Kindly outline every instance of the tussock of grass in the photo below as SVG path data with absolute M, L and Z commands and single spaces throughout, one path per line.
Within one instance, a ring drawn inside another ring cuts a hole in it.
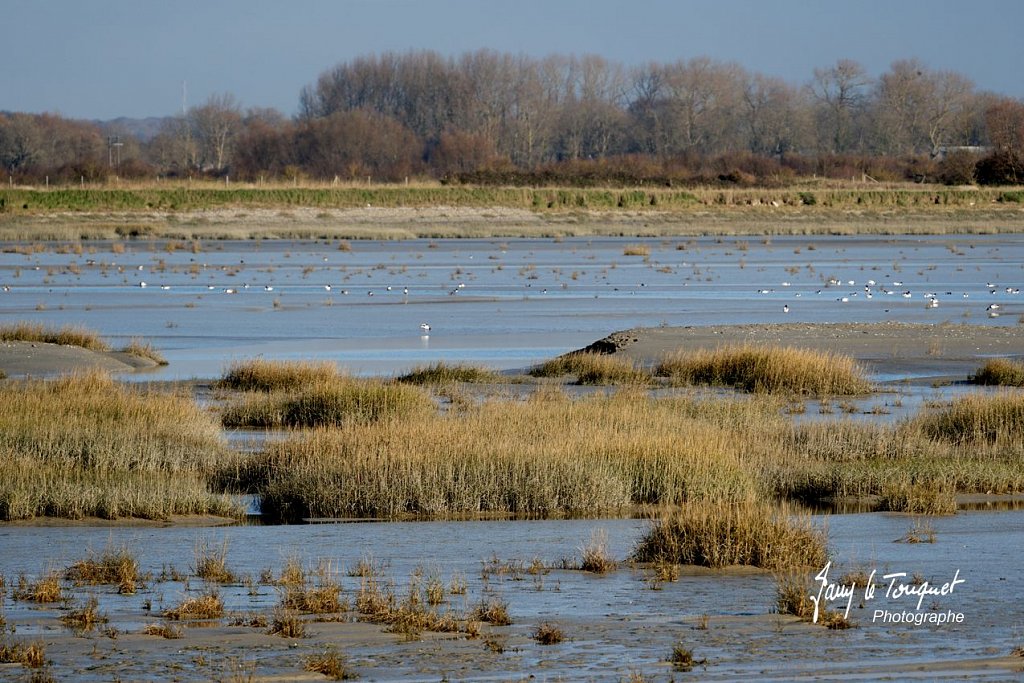
M 350 423 L 367 423 L 394 417 L 432 411 L 435 407 L 428 393 L 419 387 L 387 382 L 377 379 L 362 379 L 339 377 L 333 380 L 312 385 L 292 392 L 250 393 L 238 397 L 223 410 L 222 421 L 226 427 L 259 427 L 263 428 L 339 426 Z
M 28 668 L 40 669 L 45 665 L 45 645 L 43 641 L 39 640 L 27 643 L 23 642 L 6 643 L 0 644 L 0 663 L 7 663 L 20 664 Z
M 163 615 L 164 618 L 175 621 L 196 620 L 209 620 L 218 619 L 224 616 L 224 606 L 223 601 L 217 592 L 211 591 L 198 596 L 189 597 L 185 599 L 176 607 L 166 610 Z
M 92 372 L 67 376 L 53 381 L 31 381 L 0 386 L 0 451 L 6 455 L 0 462 L 0 520 L 24 519 L 46 515 L 69 518 L 92 516 L 107 518 L 129 517 L 164 518 L 176 514 L 236 514 L 236 507 L 224 497 L 212 495 L 206 479 L 225 463 L 226 447 L 218 424 L 189 398 L 120 385 L 103 373 Z
M 141 632 L 145 635 L 159 636 L 167 639 L 179 639 L 183 637 L 183 632 L 181 628 L 167 623 L 152 623 L 145 626 Z
M 813 527 L 809 516 L 764 503 L 735 503 L 689 504 L 653 525 L 634 550 L 634 559 L 641 562 L 665 561 L 682 564 L 691 564 L 719 568 L 731 565 L 747 565 L 775 570 L 791 567 L 823 565 L 827 557 L 827 540 L 824 532 Z
M 628 360 L 611 355 L 591 353 L 570 353 L 552 359 L 530 370 L 530 375 L 537 377 L 560 377 L 568 375 L 574 375 L 579 385 L 649 384 L 652 380 L 650 373 Z
M 126 547 L 119 548 L 109 548 L 100 554 L 90 553 L 90 556 L 71 565 L 65 572 L 65 579 L 79 585 L 90 585 L 111 584 L 119 586 L 119 593 L 126 594 L 134 594 L 139 576 L 138 571 L 139 567 L 138 562 Z
M 18 341 L 76 346 L 95 351 L 102 352 L 110 351 L 110 346 L 101 340 L 96 333 L 81 327 L 67 326 L 57 329 L 48 327 L 40 323 L 21 322 L 13 324 L 0 326 L 0 341 Z
M 227 368 L 217 383 L 219 388 L 237 391 L 269 392 L 278 391 L 293 391 L 313 385 L 331 382 L 339 377 L 338 369 L 333 363 L 325 362 L 283 361 L 272 361 L 259 358 L 234 362 Z
M 534 629 L 532 636 L 534 640 L 543 645 L 552 645 L 561 643 L 565 637 L 563 632 L 560 627 L 556 624 L 548 622 L 543 622 Z
M 62 623 L 66 626 L 81 631 L 92 630 L 97 624 L 107 623 L 109 620 L 107 616 L 99 611 L 98 606 L 98 600 L 94 597 L 90 597 L 84 606 L 72 610 L 61 617 Z
M 419 366 L 408 373 L 397 378 L 399 382 L 421 385 L 435 384 L 439 385 L 455 383 L 496 383 L 502 380 L 501 375 L 486 368 L 464 364 L 448 364 L 440 361 L 431 365 Z
M 993 359 L 986 362 L 971 379 L 974 384 L 1019 387 L 1024 387 L 1024 362 L 1005 359 Z
M 166 358 L 149 342 L 134 337 L 126 346 L 121 349 L 121 352 L 131 355 L 150 360 L 159 365 L 168 365 Z
M 646 257 L 650 255 L 650 246 L 643 244 L 632 244 L 623 248 L 623 256 L 639 256 Z
M 471 618 L 477 621 L 488 623 L 498 626 L 510 625 L 512 620 L 508 610 L 508 602 L 496 597 L 491 597 L 480 601 L 474 608 Z
M 219 546 L 214 546 L 208 541 L 204 539 L 197 542 L 194 552 L 195 560 L 193 571 L 196 576 L 206 581 L 217 583 L 235 583 L 238 577 L 227 567 L 227 558 L 228 544 L 226 540 Z
M 60 602 L 64 598 L 59 576 L 56 572 L 52 571 L 40 577 L 35 582 L 29 582 L 24 575 L 20 575 L 12 595 L 15 600 L 34 602 L 44 604 Z
M 811 599 L 811 595 L 817 595 L 817 584 L 811 581 L 808 575 L 794 571 L 781 573 L 776 576 L 776 608 L 778 613 L 792 615 L 806 622 L 813 622 L 815 617 L 815 606 Z M 826 609 L 822 606 L 819 610 L 816 623 L 831 630 L 840 630 L 852 628 L 855 624 L 840 612 Z
M 607 532 L 603 529 L 598 529 L 593 531 L 589 542 L 581 548 L 582 558 L 580 568 L 584 571 L 601 574 L 614 570 L 617 564 L 608 549 Z
M 334 680 L 351 680 L 359 677 L 358 673 L 351 669 L 348 664 L 347 657 L 332 647 L 323 652 L 309 656 L 305 662 L 304 670 L 322 674 Z
M 836 354 L 794 348 L 731 346 L 714 350 L 680 351 L 668 355 L 657 367 L 655 373 L 682 384 L 694 385 L 731 386 L 746 392 L 812 395 L 856 395 L 871 392 L 871 385 L 864 377 L 862 371 L 851 358 Z
M 268 635 L 277 635 L 283 638 L 304 638 L 306 634 L 305 629 L 305 623 L 297 613 L 293 611 L 284 609 L 275 609 L 268 631 Z

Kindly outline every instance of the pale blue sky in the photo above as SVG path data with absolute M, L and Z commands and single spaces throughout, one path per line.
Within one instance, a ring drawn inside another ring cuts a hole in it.
M 450 56 L 482 48 L 533 55 L 594 53 L 627 65 L 673 61 L 704 55 L 799 84 L 809 80 L 813 70 L 847 57 L 861 62 L 874 77 L 886 70 L 893 60 L 916 57 L 933 69 L 951 69 L 971 77 L 979 88 L 1024 98 L 1024 0 L 997 0 L 506 0 L 0 0 L 0 110 L 59 113 L 76 119 L 172 115 L 181 109 L 183 81 L 187 82 L 188 105 L 199 104 L 212 93 L 231 92 L 245 106 L 269 106 L 294 115 L 300 89 L 329 67 L 357 56 L 388 51 L 431 49 Z

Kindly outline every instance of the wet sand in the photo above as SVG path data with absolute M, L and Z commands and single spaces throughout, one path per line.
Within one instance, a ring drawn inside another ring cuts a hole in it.
M 105 352 L 95 351 L 75 346 L 36 342 L 0 342 L 0 371 L 10 377 L 19 376 L 42 377 L 95 369 L 118 373 L 155 368 L 159 365 L 152 360 L 117 351 Z

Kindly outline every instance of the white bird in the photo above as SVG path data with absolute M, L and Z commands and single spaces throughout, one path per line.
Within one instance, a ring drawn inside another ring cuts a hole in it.
M 929 300 L 928 304 L 926 304 L 926 308 L 936 308 L 940 305 L 937 299 L 933 298 Z
M 161 288 L 161 290 L 170 290 L 172 286 L 168 285 L 163 285 L 159 288 Z
M 1001 307 L 1000 306 L 999 304 L 993 303 L 988 306 L 986 310 L 990 311 L 997 310 Z
M 141 288 L 145 288 L 147 285 L 147 283 L 143 281 L 140 281 L 139 286 Z
M 323 286 L 326 291 L 331 291 L 331 285 L 329 284 Z
M 389 286 L 386 287 L 386 291 L 392 291 L 393 287 L 389 285 Z
M 912 293 L 910 291 L 906 291 L 902 293 L 902 297 L 908 299 L 912 297 Z
M 270 292 L 274 290 L 273 286 L 267 285 L 264 288 L 265 291 Z
M 431 326 L 427 323 L 421 323 L 419 327 L 425 332 L 429 332 L 431 330 Z
M 790 311 L 788 304 L 785 304 L 783 308 L 783 312 L 785 313 L 789 313 L 789 309 Z
M 407 287 L 406 286 L 403 290 L 403 294 L 406 295 L 410 294 L 409 293 L 409 291 Z
M 223 290 L 225 294 L 234 294 L 238 291 L 237 290 L 233 288 L 227 288 Z

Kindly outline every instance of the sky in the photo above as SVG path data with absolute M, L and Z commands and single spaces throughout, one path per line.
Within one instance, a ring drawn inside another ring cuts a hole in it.
M 814 70 L 847 58 L 860 62 L 873 77 L 885 72 L 893 61 L 916 57 L 931 69 L 956 71 L 971 78 L 978 88 L 1024 99 L 1024 0 L 625 0 L 0 0 L 2 60 L 0 64 L 0 111 L 53 112 L 70 118 L 101 119 L 174 115 L 186 106 L 202 104 L 211 94 L 230 93 L 245 107 L 273 107 L 290 116 L 297 112 L 300 90 L 332 66 L 363 55 L 429 49 L 450 57 L 483 48 L 529 56 L 597 54 L 626 66 L 673 62 L 701 56 L 738 63 L 751 71 L 802 84 L 810 80 Z

